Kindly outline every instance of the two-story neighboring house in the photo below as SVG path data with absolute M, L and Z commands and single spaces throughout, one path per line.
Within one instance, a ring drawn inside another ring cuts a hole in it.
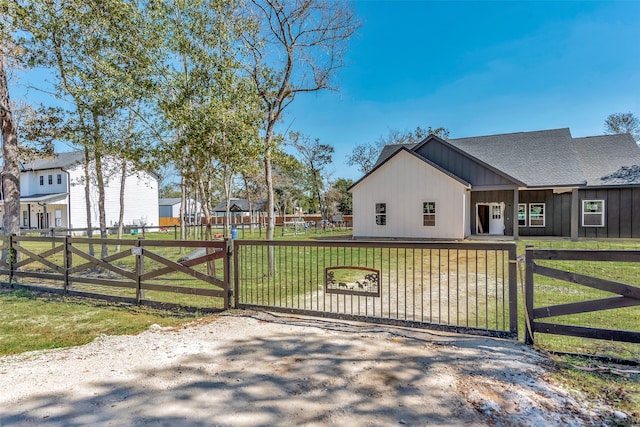
M 87 215 L 85 191 L 84 152 L 80 151 L 56 154 L 52 157 L 21 164 L 20 189 L 21 194 L 20 209 L 20 228 L 65 228 L 82 229 L 87 227 Z M 123 224 L 136 225 L 158 225 L 158 182 L 156 177 L 144 171 L 131 171 L 125 180 Z M 106 222 L 108 227 L 117 226 L 119 217 L 121 174 L 117 159 L 110 157 L 102 157 L 105 185 L 105 200 Z M 92 226 L 97 227 L 99 223 L 98 200 L 98 191 L 96 185 L 92 182 L 89 196 Z M 95 165 L 92 160 L 89 170 L 95 172 Z

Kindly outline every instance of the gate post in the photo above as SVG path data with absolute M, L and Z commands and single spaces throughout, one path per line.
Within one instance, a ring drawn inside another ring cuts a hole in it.
M 226 245 L 226 255 L 223 268 L 224 279 L 226 290 L 225 288 L 224 301 L 224 310 L 231 308 L 231 304 L 230 300 L 233 293 L 232 291 L 231 268 L 232 258 L 233 252 L 232 247 L 231 240 L 225 237 L 224 241 Z
M 525 288 L 525 309 L 524 313 L 525 319 L 525 344 L 530 345 L 534 345 L 534 333 L 533 326 L 534 318 L 533 314 L 534 304 L 534 268 L 533 245 L 526 245 L 526 259 Z
M 239 304 L 239 283 L 240 279 L 239 270 L 239 248 L 236 247 L 239 243 L 237 240 L 233 242 L 233 271 L 234 291 L 233 289 L 234 304 L 233 308 L 238 308 Z
M 518 301 L 517 292 L 517 245 L 515 242 L 509 247 L 508 254 L 508 261 L 509 269 L 508 273 L 509 281 L 509 319 L 510 331 L 515 337 L 517 340 L 518 330 L 518 308 L 517 299 Z

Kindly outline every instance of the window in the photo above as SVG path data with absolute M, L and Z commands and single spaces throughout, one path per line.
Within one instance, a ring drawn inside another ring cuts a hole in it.
M 604 200 L 582 200 L 582 227 L 604 227 L 604 222 L 605 204 Z
M 529 227 L 545 227 L 545 203 L 530 203 L 529 206 Z
M 39 183 L 42 187 L 44 184 L 44 176 L 40 176 L 39 179 Z
M 436 226 L 436 211 L 435 202 L 423 202 L 423 226 Z
M 48 175 L 48 184 L 51 185 L 53 184 L 53 179 L 52 175 Z
M 502 218 L 502 207 L 499 205 L 493 205 L 492 208 L 492 219 L 498 219 L 498 220 Z
M 23 211 L 23 225 L 24 227 L 28 227 L 29 225 L 28 211 Z
M 57 227 L 61 227 L 62 225 L 62 211 L 60 210 L 56 210 L 55 213 L 55 226 Z
M 523 203 L 519 203 L 518 206 L 518 226 L 522 227 L 526 227 L 527 225 L 527 209 L 526 207 L 527 205 Z
M 376 225 L 386 226 L 386 203 L 376 203 L 375 208 L 376 221 Z
M 62 184 L 62 176 L 61 174 L 57 174 L 57 184 Z

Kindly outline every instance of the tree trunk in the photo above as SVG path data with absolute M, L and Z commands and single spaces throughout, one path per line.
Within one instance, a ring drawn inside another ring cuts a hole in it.
M 107 239 L 105 202 L 105 193 L 101 154 L 98 150 L 96 150 L 95 157 L 96 174 L 98 191 L 98 199 L 99 221 L 101 239 Z M 108 248 L 105 242 L 101 246 L 101 258 L 103 259 L 108 256 Z
M 181 189 L 181 203 L 179 212 L 180 218 L 180 227 L 181 225 L 180 238 L 182 240 L 186 240 L 187 237 L 186 234 L 187 221 L 185 220 L 185 216 L 187 200 L 187 190 L 184 175 L 184 170 L 181 176 L 181 181 L 180 185 Z
M 90 167 L 91 158 L 89 149 L 86 145 L 84 148 L 84 156 L 85 154 L 84 163 L 85 185 L 84 189 L 85 193 L 85 203 L 87 226 L 87 237 L 92 239 L 93 235 L 92 223 L 90 182 L 91 182 Z M 94 249 L 93 244 L 89 244 L 89 255 L 94 256 Z
M 120 240 L 123 235 L 124 224 L 123 226 L 124 208 L 124 195 L 126 186 L 127 168 L 127 162 L 123 159 L 121 171 L 121 177 L 119 199 L 119 209 L 118 226 L 117 239 Z M 117 245 L 116 251 L 119 252 L 120 250 L 120 245 Z
M 0 113 L 4 162 L 2 174 L 2 188 L 4 200 L 4 207 L 3 228 L 5 236 L 19 233 L 20 221 L 20 175 L 18 159 L 18 144 L 17 131 L 11 110 L 10 100 L 6 72 L 6 57 L 0 53 Z M 3 261 L 7 261 L 7 251 L 3 249 L 2 256 Z

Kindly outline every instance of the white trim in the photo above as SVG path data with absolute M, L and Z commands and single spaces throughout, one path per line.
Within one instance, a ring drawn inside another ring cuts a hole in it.
M 438 204 L 436 200 L 424 200 L 422 203 L 422 223 L 423 227 L 436 227 L 437 225 L 437 208 Z M 426 213 L 424 212 L 425 206 L 423 206 L 427 203 L 432 203 L 433 205 L 433 213 Z M 426 215 L 433 216 L 434 224 L 432 225 L 428 225 L 424 224 Z
M 605 227 L 605 200 L 599 199 L 588 199 L 582 200 L 581 209 L 581 221 L 582 227 L 590 227 L 588 228 L 597 227 Z M 601 212 L 585 212 L 585 203 L 601 203 L 602 207 Z M 600 224 L 588 224 L 590 225 L 585 224 L 585 214 L 591 216 L 595 217 L 599 215 L 601 219 Z
M 374 205 L 374 215 L 375 225 L 378 227 L 383 227 L 387 226 L 387 217 L 388 211 L 387 206 L 387 202 L 376 202 Z M 384 205 L 384 212 L 378 212 L 378 206 L 380 205 Z M 380 221 L 380 224 L 378 221 L 378 217 L 383 218 L 384 216 L 384 221 Z
M 518 209 L 517 214 L 518 212 L 518 216 L 516 219 L 518 227 L 527 227 L 528 225 L 528 212 L 527 203 L 518 203 Z M 520 222 L 519 216 L 520 212 L 520 207 L 523 206 L 524 208 L 524 224 L 522 225 L 518 222 Z
M 534 228 L 544 228 L 546 225 L 546 204 L 544 203 L 529 203 L 528 213 L 529 227 Z M 532 221 L 539 221 L 539 218 L 532 220 L 532 207 L 534 207 L 535 206 L 542 206 L 542 225 L 538 224 L 534 225 Z

